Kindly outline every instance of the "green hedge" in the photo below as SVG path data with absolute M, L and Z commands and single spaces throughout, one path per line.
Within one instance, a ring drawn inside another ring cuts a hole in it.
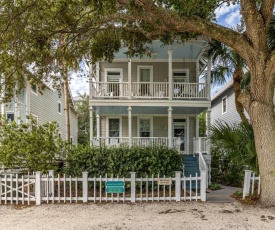
M 152 174 L 157 175 L 157 174 L 169 176 L 174 176 L 174 171 L 182 171 L 182 165 L 183 155 L 176 150 L 163 147 L 114 147 L 110 148 L 102 147 L 92 147 L 79 145 L 76 147 L 72 147 L 67 156 L 67 165 L 63 172 L 68 175 L 77 176 L 81 176 L 82 172 L 87 171 L 89 172 L 89 176 L 105 176 L 105 174 L 119 176 L 129 177 L 131 172 L 136 172 L 137 177 L 151 176 Z

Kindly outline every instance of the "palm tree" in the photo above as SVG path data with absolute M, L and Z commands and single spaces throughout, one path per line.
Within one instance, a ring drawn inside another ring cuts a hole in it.
M 233 76 L 233 84 L 235 95 L 235 101 L 236 109 L 239 114 L 241 119 L 243 123 L 248 123 L 248 120 L 244 113 L 244 108 L 241 103 L 237 100 L 241 93 L 241 82 L 244 76 L 244 70 L 246 69 L 246 65 L 243 59 L 233 50 L 222 43 L 214 40 L 209 43 L 209 47 L 207 51 L 207 55 L 211 57 L 214 68 L 211 71 L 211 79 L 212 83 L 218 85 L 222 84 L 226 82 L 226 76 Z
M 220 152 L 224 152 L 227 155 L 234 165 L 241 167 L 247 166 L 256 173 L 259 173 L 259 169 L 256 151 L 255 146 L 255 141 L 252 126 L 250 123 L 243 123 L 230 125 L 223 121 L 218 121 L 215 125 L 211 126 L 211 131 L 210 140 L 213 146 L 219 148 Z

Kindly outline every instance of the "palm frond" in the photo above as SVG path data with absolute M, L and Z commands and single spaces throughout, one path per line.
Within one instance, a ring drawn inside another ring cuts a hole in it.
M 269 30 L 267 36 L 267 44 L 269 48 L 270 49 L 274 49 L 275 47 L 275 15 L 273 15 L 271 19 Z

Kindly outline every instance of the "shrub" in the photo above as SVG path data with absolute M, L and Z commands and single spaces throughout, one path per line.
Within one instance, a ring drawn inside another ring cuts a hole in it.
M 105 147 L 91 147 L 82 145 L 78 145 L 71 148 L 67 156 L 67 167 L 63 170 L 66 174 L 74 176 L 81 176 L 82 172 L 88 171 L 90 176 L 105 176 L 105 174 L 116 176 L 130 177 L 130 172 L 136 172 L 137 177 L 151 176 L 152 174 L 157 175 L 157 174 L 169 176 L 173 176 L 175 171 L 182 171 L 182 161 L 183 155 L 174 149 L 169 149 L 166 147 L 128 147 L 124 146 L 120 147 L 113 147 L 109 148 Z

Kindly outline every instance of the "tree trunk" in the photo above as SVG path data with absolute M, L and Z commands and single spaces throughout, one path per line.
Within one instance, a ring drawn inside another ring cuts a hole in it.
M 66 141 L 69 142 L 70 142 L 70 113 L 69 96 L 69 91 L 68 76 L 67 71 L 62 73 L 64 74 L 63 80 L 64 78 L 64 90 L 65 106 L 65 115 L 66 131 Z M 64 67 L 64 72 L 66 69 L 66 67 Z
M 236 68 L 233 74 L 233 85 L 235 97 L 235 105 L 236 109 L 239 114 L 240 118 L 241 118 L 242 122 L 247 123 L 248 123 L 248 120 L 244 113 L 244 108 L 242 104 L 238 101 L 238 97 L 240 96 L 241 92 L 240 85 L 241 81 L 243 78 L 243 73 L 241 69 L 237 68 Z
M 273 105 L 274 90 L 274 85 L 266 83 L 259 84 L 259 82 L 267 78 L 265 74 L 266 68 L 262 65 L 258 64 L 258 66 L 254 65 L 251 69 L 254 68 L 251 72 L 253 75 L 251 79 L 250 85 L 249 89 L 240 96 L 240 100 L 248 112 L 249 114 L 254 133 L 255 144 L 258 160 L 261 179 L 261 194 L 260 201 L 262 205 L 267 206 L 275 206 L 275 194 L 274 190 L 275 186 L 275 129 L 274 104 Z

